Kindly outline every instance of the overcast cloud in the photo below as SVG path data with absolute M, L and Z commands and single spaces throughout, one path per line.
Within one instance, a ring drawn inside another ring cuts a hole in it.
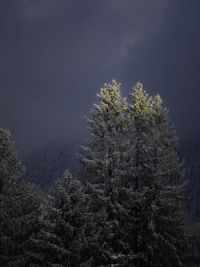
M 191 112 L 188 118 L 198 111 L 197 105 L 191 105 L 198 95 L 196 88 L 193 93 L 196 97 L 188 97 L 185 84 L 188 86 L 189 77 L 193 77 L 193 86 L 197 86 L 199 81 L 197 77 L 199 52 L 197 48 L 199 44 L 199 19 L 196 13 L 199 8 L 198 1 L 176 1 L 173 5 L 171 1 L 163 0 L 60 0 L 1 0 L 0 5 L 0 116 L 1 127 L 9 128 L 13 135 L 20 153 L 27 153 L 52 140 L 64 136 L 70 140 L 85 134 L 87 126 L 83 119 L 84 114 L 89 114 L 92 105 L 96 100 L 96 94 L 104 83 L 116 78 L 122 85 L 122 94 L 128 94 L 136 81 L 141 80 L 152 95 L 159 92 L 164 99 L 164 103 L 172 110 L 172 117 L 177 126 L 178 131 L 190 135 L 182 119 L 185 109 L 182 97 L 189 102 Z M 193 134 L 198 132 L 197 126 Z M 183 68 L 184 63 L 190 64 Z M 193 59 L 188 55 L 193 53 Z M 191 45 L 195 42 L 195 46 Z

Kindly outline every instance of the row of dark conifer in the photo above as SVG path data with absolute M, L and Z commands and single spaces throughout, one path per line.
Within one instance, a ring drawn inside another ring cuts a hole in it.
M 162 106 L 162 101 L 159 94 L 151 99 L 143 89 L 142 84 L 137 83 L 128 99 L 121 97 L 120 86 L 114 79 L 111 84 L 105 84 L 98 95 L 99 103 L 94 105 L 91 114 L 91 119 L 87 118 L 90 128 L 91 138 L 82 148 L 82 153 L 78 155 L 82 165 L 74 180 L 68 170 L 57 180 L 54 187 L 49 191 L 48 195 L 41 193 L 35 186 L 23 182 L 24 168 L 18 159 L 8 131 L 4 129 L 0 129 L 0 263 L 0 267 L 15 266 L 52 266 L 56 267 L 67 266 L 72 267 L 107 266 L 166 267 L 191 266 L 192 261 L 189 237 L 185 230 L 184 221 L 181 206 L 184 199 L 183 166 L 179 161 L 176 150 L 177 140 L 174 129 L 169 120 L 167 109 Z

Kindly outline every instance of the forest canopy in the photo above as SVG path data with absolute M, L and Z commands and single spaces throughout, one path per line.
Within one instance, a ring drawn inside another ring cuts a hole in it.
M 114 80 L 104 86 L 97 95 L 99 103 L 93 105 L 90 118 L 86 118 L 90 131 L 90 137 L 81 148 L 81 152 L 77 155 L 81 165 L 74 178 L 68 170 L 55 183 L 49 192 L 45 194 L 32 185 L 24 181 L 24 166 L 18 159 L 8 131 L 0 128 L 0 245 L 1 249 L 0 260 L 0 266 L 86 266 L 134 266 L 138 267 L 175 266 L 192 266 L 190 238 L 185 228 L 182 206 L 186 185 L 183 181 L 184 173 L 184 167 L 177 154 L 177 145 L 178 139 L 169 118 L 168 110 L 163 106 L 161 97 L 157 95 L 152 97 L 147 94 L 140 82 L 136 84 L 127 98 L 121 97 L 120 84 Z

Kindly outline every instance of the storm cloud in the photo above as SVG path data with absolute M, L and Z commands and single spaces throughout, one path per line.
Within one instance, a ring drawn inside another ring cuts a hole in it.
M 174 4 L 166 0 L 125 0 L 28 0 L 10 1 L 2 0 L 0 4 L 0 115 L 1 127 L 10 129 L 20 153 L 27 153 L 52 140 L 58 138 L 74 139 L 85 135 L 87 126 L 83 119 L 84 115 L 89 114 L 92 105 L 96 100 L 96 94 L 105 82 L 109 82 L 114 78 L 122 83 L 122 91 L 124 95 L 128 94 L 135 82 L 139 80 L 144 83 L 146 90 L 153 94 L 159 92 L 165 103 L 172 111 L 172 118 L 176 125 L 179 133 L 187 135 L 196 134 L 199 130 L 198 126 L 191 131 L 187 130 L 195 123 L 193 114 L 200 111 L 197 102 L 199 80 L 198 76 L 199 58 L 199 36 L 198 38 L 200 20 L 196 14 L 199 9 L 198 1 L 178 1 Z M 188 110 L 186 114 L 186 103 L 188 103 Z M 191 94 L 187 93 L 189 86 Z

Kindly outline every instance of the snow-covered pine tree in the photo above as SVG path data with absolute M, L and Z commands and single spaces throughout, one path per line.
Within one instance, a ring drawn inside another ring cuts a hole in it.
M 130 140 L 126 138 L 130 125 L 126 114 L 127 106 L 126 99 L 121 97 L 120 86 L 114 79 L 111 84 L 105 84 L 97 96 L 100 101 L 100 105 L 94 104 L 94 105 L 91 111 L 92 117 L 91 119 L 87 118 L 86 119 L 90 126 L 91 136 L 92 140 L 88 141 L 85 146 L 82 146 L 83 152 L 79 157 L 83 167 L 81 170 L 82 177 L 85 169 L 86 173 L 85 179 L 91 181 L 98 181 L 116 182 L 117 180 L 125 178 L 131 170 L 131 159 L 130 155 L 133 149 L 129 142 Z
M 127 112 L 127 106 L 126 99 L 121 97 L 120 86 L 115 80 L 110 84 L 106 84 L 101 90 L 100 94 L 97 95 L 100 100 L 100 105 L 95 104 L 92 110 L 92 119 L 87 121 L 89 122 L 92 139 L 83 149 L 85 153 L 79 157 L 86 170 L 86 176 L 85 180 L 94 181 L 98 183 L 89 186 L 92 191 L 90 195 L 92 202 L 91 207 L 93 219 L 93 226 L 91 229 L 95 234 L 96 241 L 92 240 L 91 250 L 93 254 L 95 265 L 99 265 L 108 266 L 108 264 L 123 264 L 124 267 L 126 260 L 129 267 L 130 260 L 133 256 L 132 246 L 129 244 L 134 240 L 128 236 L 125 227 L 127 219 L 131 215 L 128 197 L 133 193 L 132 187 L 128 188 L 130 181 L 131 174 L 133 170 L 133 158 L 134 148 L 130 134 L 130 128 L 133 127 L 132 123 Z M 128 225 L 133 229 L 133 224 Z M 124 187 L 124 191 L 120 189 Z
M 115 142 L 109 144 L 104 141 L 104 137 L 107 142 L 107 133 L 113 133 L 107 129 L 108 119 L 112 118 L 112 109 L 101 110 L 101 106 L 96 106 L 95 120 L 90 120 L 91 132 L 95 142 L 90 142 L 88 147 L 83 148 L 88 153 L 88 157 L 83 156 L 81 159 L 87 170 L 90 178 L 95 178 L 102 181 L 101 183 L 90 185 L 92 202 L 91 209 L 93 213 L 93 224 L 94 228 L 90 230 L 96 233 L 93 252 L 94 261 L 96 265 L 110 266 L 111 263 L 114 266 L 180 266 L 182 260 L 180 255 L 184 251 L 183 247 L 187 248 L 187 238 L 184 234 L 180 210 L 180 200 L 184 186 L 178 184 L 182 173 L 175 149 L 176 139 L 166 115 L 161 121 L 160 116 L 155 111 L 155 98 L 152 100 L 143 89 L 142 84 L 137 83 L 132 94 L 130 96 L 131 103 L 128 110 L 126 108 L 124 113 L 125 132 L 119 133 L 121 138 L 118 142 L 120 146 L 114 146 Z M 111 152 L 114 147 L 121 159 L 123 173 L 117 170 L 114 159 L 115 153 L 108 153 L 112 163 L 107 170 L 103 165 L 107 166 L 103 157 L 101 159 L 98 155 L 105 155 L 105 160 L 107 157 L 107 152 Z M 174 222 L 181 223 L 176 241 L 170 233 L 168 232 L 172 230 L 164 220 L 168 218 L 170 219 L 174 218 Z M 165 155 L 162 154 L 162 158 L 158 165 L 157 149 L 161 153 L 167 154 L 167 168 L 168 174 L 165 175 L 166 168 L 165 161 Z M 124 144 L 129 144 L 124 150 L 118 147 L 123 147 Z M 102 111 L 107 112 L 107 115 L 102 116 Z M 169 249 L 169 258 L 166 257 L 166 253 Z M 173 162 L 170 162 L 170 156 L 175 155 L 172 158 Z M 125 159 L 127 165 L 123 165 L 123 159 Z M 117 124 L 111 120 L 113 127 Z M 114 140 L 116 135 L 111 135 Z M 113 101 L 108 105 L 112 106 Z M 109 103 L 104 100 L 102 106 L 104 102 Z M 119 127 L 116 132 L 121 128 Z
M 150 115 L 150 109 L 151 99 L 143 88 L 142 84 L 138 82 L 134 88 L 133 86 L 133 92 L 129 96 L 130 102 L 129 107 L 130 119 L 133 126 L 131 129 L 131 133 L 133 140 L 135 157 L 134 158 L 134 186 L 136 190 L 143 187 L 147 175 L 146 170 L 145 164 L 147 159 L 147 149 L 149 142 Z
M 122 266 L 126 267 L 133 266 L 133 260 L 135 257 L 134 249 L 133 251 L 135 225 L 135 219 L 133 209 L 138 197 L 132 186 L 120 184 L 112 184 L 112 191 L 107 191 L 107 184 L 103 183 L 99 184 L 86 184 L 85 189 L 89 199 L 89 208 L 90 212 L 89 214 L 88 227 L 90 235 L 88 242 L 92 257 L 92 266 Z
M 167 109 L 162 107 L 162 101 L 159 95 L 158 95 L 153 98 L 151 106 L 151 143 L 148 148 L 149 156 L 149 161 L 147 164 L 149 172 L 147 186 L 150 187 L 153 198 L 151 200 L 151 205 L 153 209 L 152 223 L 154 226 L 157 238 L 153 260 L 153 266 L 160 266 L 159 264 L 166 266 L 182 266 L 186 260 L 189 261 L 189 247 L 188 238 L 184 225 L 184 220 L 182 212 L 182 203 L 184 196 L 185 185 L 182 179 L 184 175 L 183 164 L 179 162 L 179 159 L 177 153 L 177 145 L 178 139 L 176 136 L 173 125 L 171 125 Z
M 44 210 L 44 215 L 42 219 L 43 223 L 43 226 L 40 232 L 32 241 L 32 245 L 35 256 L 35 262 L 40 266 L 49 266 L 61 267 L 67 266 L 71 267 L 82 266 L 89 267 L 90 257 L 90 252 L 88 248 L 87 236 L 85 232 L 86 226 L 86 210 L 87 208 L 85 196 L 81 183 L 77 180 L 72 178 L 72 176 L 69 171 L 65 171 L 62 178 L 57 180 L 54 187 L 51 190 L 48 196 L 47 204 Z
M 150 266 L 150 264 L 147 256 L 149 248 L 148 247 L 150 241 L 154 242 L 153 241 L 153 231 L 151 223 L 151 209 L 149 204 L 151 193 L 150 195 L 149 189 L 146 185 L 148 175 L 148 168 L 146 168 L 146 164 L 148 160 L 148 149 L 150 141 L 150 134 L 151 120 L 150 122 L 151 114 L 151 99 L 143 88 L 142 84 L 138 82 L 133 88 L 133 92 L 129 96 L 130 102 L 128 110 L 130 114 L 130 120 L 133 126 L 130 133 L 132 137 L 133 141 L 132 141 L 134 148 L 133 169 L 133 173 L 131 177 L 134 192 L 137 197 L 133 198 L 132 211 L 134 215 L 134 219 L 132 223 L 134 222 L 134 231 L 132 234 L 134 242 L 132 244 L 132 248 L 135 254 L 135 256 L 132 262 L 133 266 Z
M 134 92 L 130 96 L 131 104 L 129 108 L 135 126 L 133 134 L 135 141 L 135 160 L 134 169 L 135 191 L 138 195 L 137 202 L 135 206 L 135 216 L 136 220 L 135 229 L 135 239 L 134 250 L 136 255 L 136 259 L 133 266 L 181 266 L 182 262 L 188 251 L 188 244 L 183 225 L 183 217 L 181 213 L 181 201 L 183 198 L 183 193 L 185 186 L 180 182 L 183 175 L 182 166 L 179 162 L 176 150 L 177 138 L 173 129 L 170 123 L 167 110 L 161 106 L 162 102 L 161 98 L 157 96 L 151 99 L 142 88 L 142 84 L 138 83 L 134 88 Z
M 10 133 L 8 130 L 0 128 L 0 194 L 5 189 L 9 187 L 10 183 L 11 183 L 16 180 L 20 182 L 24 174 L 25 169 L 21 163 L 17 158 L 17 154 L 14 150 L 14 144 L 10 139 Z
M 177 148 L 178 138 L 175 133 L 174 126 L 170 122 L 168 111 L 165 107 L 162 107 L 162 101 L 161 96 L 157 95 L 152 99 L 151 108 L 151 126 L 150 130 L 151 138 L 151 145 L 150 149 L 152 154 L 150 155 L 151 161 L 151 173 L 159 173 L 159 177 L 160 183 L 165 184 L 173 184 L 179 182 L 183 178 L 184 174 L 183 163 L 180 163 L 177 152 Z
M 23 180 L 24 168 L 21 163 L 17 158 L 17 154 L 14 150 L 14 145 L 10 140 L 10 135 L 7 130 L 1 129 L 0 132 L 0 177 L 1 181 L 0 204 L 0 255 L 0 266 L 28 266 L 29 254 L 27 247 L 29 240 L 39 229 L 39 203 L 31 186 L 25 184 Z
M 52 191 L 50 196 L 51 200 L 52 206 L 55 210 L 57 214 L 56 222 L 55 227 L 56 235 L 61 237 L 66 250 L 68 251 L 69 266 L 76 266 L 80 265 L 88 260 L 89 252 L 87 249 L 87 242 L 85 234 L 85 229 L 86 203 L 85 197 L 81 183 L 77 179 L 73 179 L 69 171 L 65 171 L 62 179 L 57 181 L 55 189 Z M 52 218 L 54 218 L 54 213 L 52 213 Z M 51 213 L 50 216 L 51 219 Z

